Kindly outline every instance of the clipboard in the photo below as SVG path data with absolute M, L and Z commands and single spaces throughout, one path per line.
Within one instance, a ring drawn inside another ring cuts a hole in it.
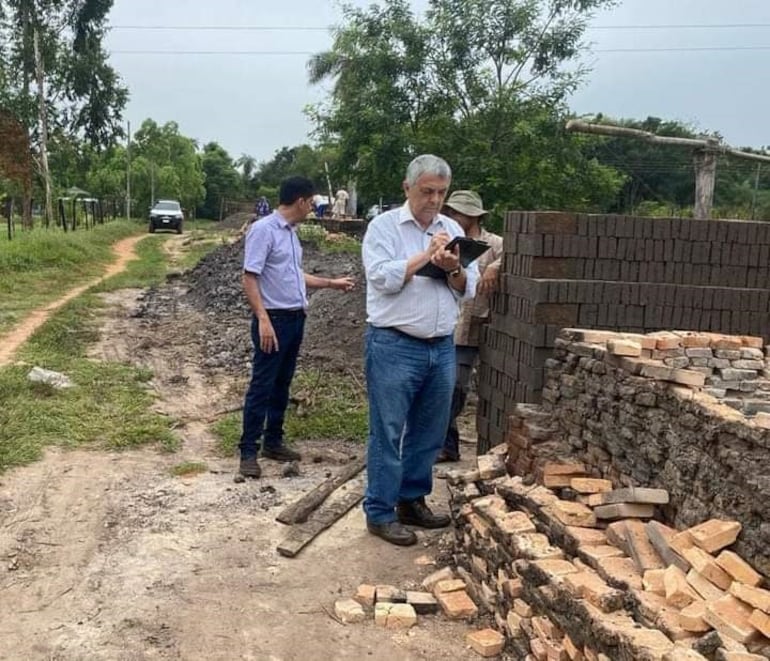
M 459 255 L 461 267 L 466 267 L 472 262 L 476 260 L 490 248 L 489 244 L 483 241 L 459 236 L 453 239 L 446 245 L 445 249 L 452 250 L 459 245 L 460 253 Z M 415 274 L 416 276 L 431 277 L 437 279 L 446 279 L 446 271 L 430 262 L 418 270 Z

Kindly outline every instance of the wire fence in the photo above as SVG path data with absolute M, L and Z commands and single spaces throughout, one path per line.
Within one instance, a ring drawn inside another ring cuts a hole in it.
M 38 228 L 68 232 L 80 230 L 87 230 L 104 223 L 106 219 L 117 219 L 121 214 L 122 207 L 117 199 L 103 200 L 98 198 L 72 197 L 61 197 L 56 200 L 54 208 L 54 219 L 49 219 L 43 214 L 33 214 L 33 227 Z M 0 201 L 0 214 L 5 230 L 0 235 L 6 237 L 10 242 L 19 231 L 24 231 L 32 227 L 24 227 L 20 215 L 21 204 L 19 200 L 10 197 Z

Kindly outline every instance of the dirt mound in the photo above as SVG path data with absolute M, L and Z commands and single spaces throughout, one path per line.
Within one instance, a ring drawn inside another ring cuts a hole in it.
M 239 229 L 253 218 L 254 214 L 253 212 L 239 212 L 230 215 L 217 224 L 218 229 Z
M 243 239 L 223 246 L 204 257 L 196 267 L 177 281 L 148 291 L 144 296 L 138 316 L 161 318 L 175 315 L 178 305 L 189 305 L 203 313 L 205 321 L 198 338 L 204 345 L 205 367 L 241 373 L 251 358 L 252 349 L 249 335 L 250 311 L 241 288 Z M 326 370 L 361 374 L 363 369 L 363 333 L 365 325 L 365 291 L 363 269 L 359 256 L 346 253 L 329 253 L 321 251 L 314 243 L 303 243 L 305 272 L 326 276 L 352 276 L 358 283 L 356 289 L 348 294 L 330 290 L 309 290 L 309 309 L 300 361 L 303 365 L 322 367 Z

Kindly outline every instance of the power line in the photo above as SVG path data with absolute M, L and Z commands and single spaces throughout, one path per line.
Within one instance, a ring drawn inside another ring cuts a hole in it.
M 277 55 L 284 56 L 299 55 L 306 56 L 315 55 L 319 51 L 273 51 L 239 50 L 142 50 L 112 50 L 111 54 L 132 55 L 172 55 L 239 56 L 273 56 Z M 763 51 L 770 50 L 770 46 L 759 45 L 757 46 L 737 46 L 683 47 L 635 48 L 599 49 L 588 50 L 586 54 L 595 53 L 653 53 L 676 52 L 716 52 L 739 51 Z
M 604 30 L 662 29 L 734 29 L 765 28 L 770 27 L 770 23 L 738 23 L 734 24 L 658 24 L 636 25 L 603 25 L 587 26 L 587 29 Z
M 248 25 L 154 25 L 121 24 L 109 26 L 113 30 L 158 30 L 181 31 L 328 31 L 335 26 Z M 770 27 L 770 23 L 734 23 L 730 24 L 654 24 L 632 25 L 600 25 L 586 26 L 591 30 L 631 30 L 680 29 L 745 29 L 766 28 Z

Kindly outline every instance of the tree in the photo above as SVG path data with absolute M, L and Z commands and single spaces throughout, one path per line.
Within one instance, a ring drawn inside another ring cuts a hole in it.
M 230 156 L 224 148 L 213 141 L 205 145 L 201 157 L 202 168 L 205 176 L 205 197 L 202 203 L 198 208 L 198 214 L 204 218 L 219 219 L 221 200 L 230 196 L 231 198 L 237 197 L 241 189 L 241 179 Z
M 560 130 L 568 113 L 564 100 L 586 73 L 575 61 L 582 49 L 581 38 L 592 10 L 613 4 L 612 0 L 430 0 L 425 20 L 416 19 L 405 0 L 389 0 L 367 9 L 345 8 L 344 26 L 337 29 L 332 50 L 314 56 L 309 63 L 310 82 L 334 81 L 330 101 L 312 111 L 321 143 L 339 143 L 339 163 L 356 177 L 365 200 L 399 197 L 405 163 L 419 152 L 432 151 L 446 156 L 455 171 L 455 184 L 475 188 L 499 207 L 572 206 L 579 209 L 601 209 L 623 180 L 615 171 L 585 156 L 580 148 L 581 140 Z
M 0 0 L 0 78 L 4 83 L 0 88 L 0 106 L 15 116 L 25 125 L 37 155 L 37 166 L 44 184 L 46 213 L 49 220 L 52 215 L 53 184 L 50 173 L 48 141 L 52 131 L 59 130 L 69 135 L 83 137 L 93 145 L 104 146 L 120 134 L 119 120 L 127 99 L 127 91 L 121 86 L 118 76 L 107 63 L 107 55 L 102 47 L 107 17 L 113 0 Z
M 178 125 L 174 122 L 168 122 L 163 125 L 159 125 L 151 119 L 146 119 L 135 134 L 131 149 L 132 197 L 139 203 L 139 209 L 147 209 L 158 198 L 169 198 L 179 200 L 185 208 L 195 208 L 205 197 L 205 177 L 195 141 L 180 134 Z M 122 169 L 125 174 L 125 161 Z

